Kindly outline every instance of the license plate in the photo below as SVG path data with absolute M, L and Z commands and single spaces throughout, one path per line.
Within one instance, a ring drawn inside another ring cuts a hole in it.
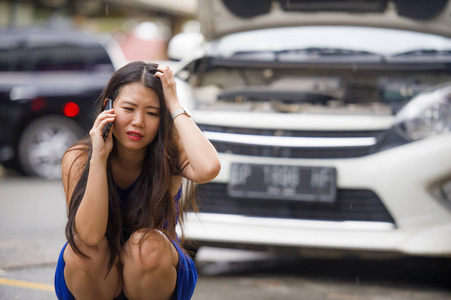
M 310 167 L 283 165 L 268 165 L 241 163 L 232 163 L 228 191 L 229 195 L 233 197 L 238 197 L 272 199 L 282 199 L 313 202 L 320 202 L 333 203 L 336 198 L 336 169 L 331 167 Z

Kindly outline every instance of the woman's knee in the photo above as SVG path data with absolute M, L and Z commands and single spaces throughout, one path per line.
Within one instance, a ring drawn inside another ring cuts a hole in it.
M 67 246 L 64 255 L 65 264 L 67 269 L 72 269 L 73 266 L 76 270 L 89 273 L 103 271 L 107 269 L 110 256 L 110 252 L 107 239 L 103 238 L 101 242 L 95 247 L 86 245 L 81 239 L 76 236 L 74 238 L 76 246 L 81 253 L 77 253 L 71 246 L 69 243 Z
M 153 229 L 155 230 L 147 231 L 142 230 L 134 233 L 127 242 L 124 248 L 127 257 L 134 266 L 140 268 L 143 272 L 152 271 L 161 267 L 167 267 L 174 264 L 175 260 L 173 247 L 171 242 L 164 233 L 159 230 Z
M 77 247 L 88 257 L 83 257 L 77 254 L 70 245 L 67 246 L 64 253 L 65 266 L 64 275 L 67 286 L 72 294 L 77 298 L 84 299 L 86 298 L 91 299 L 92 295 L 96 295 L 94 299 L 111 299 L 117 296 L 122 289 L 122 278 L 120 274 L 119 260 L 119 256 L 117 256 L 115 265 L 111 270 L 108 265 L 110 257 L 109 245 L 105 237 L 100 244 L 94 247 L 83 244 L 77 237 L 75 240 Z

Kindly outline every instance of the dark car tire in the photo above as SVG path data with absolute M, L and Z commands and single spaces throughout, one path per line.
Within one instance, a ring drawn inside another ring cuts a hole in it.
M 67 149 L 83 135 L 83 130 L 74 120 L 61 116 L 46 116 L 38 119 L 32 122 L 26 127 L 21 136 L 18 149 L 19 161 L 24 172 L 28 175 L 41 177 L 47 179 L 57 179 L 61 178 L 61 160 L 64 153 Z
M 2 167 L 9 171 L 22 172 L 21 168 L 20 163 L 17 159 L 12 159 L 1 163 Z

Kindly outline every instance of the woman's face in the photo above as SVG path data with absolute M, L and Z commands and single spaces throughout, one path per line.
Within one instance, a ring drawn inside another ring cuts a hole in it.
M 128 149 L 133 150 L 142 150 L 153 141 L 158 131 L 160 119 L 160 109 L 159 98 L 155 91 L 145 86 L 139 82 L 124 85 L 118 96 L 113 102 L 114 111 L 116 118 L 113 127 L 113 133 L 119 144 Z

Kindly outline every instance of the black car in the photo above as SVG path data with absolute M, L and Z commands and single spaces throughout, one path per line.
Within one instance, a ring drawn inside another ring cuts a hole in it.
M 100 94 L 113 72 L 124 63 L 122 53 L 112 39 L 86 32 L 48 29 L 0 29 L 0 162 L 4 167 L 49 179 L 60 178 L 61 158 L 65 150 L 74 142 L 89 131 L 92 121 L 92 104 Z

